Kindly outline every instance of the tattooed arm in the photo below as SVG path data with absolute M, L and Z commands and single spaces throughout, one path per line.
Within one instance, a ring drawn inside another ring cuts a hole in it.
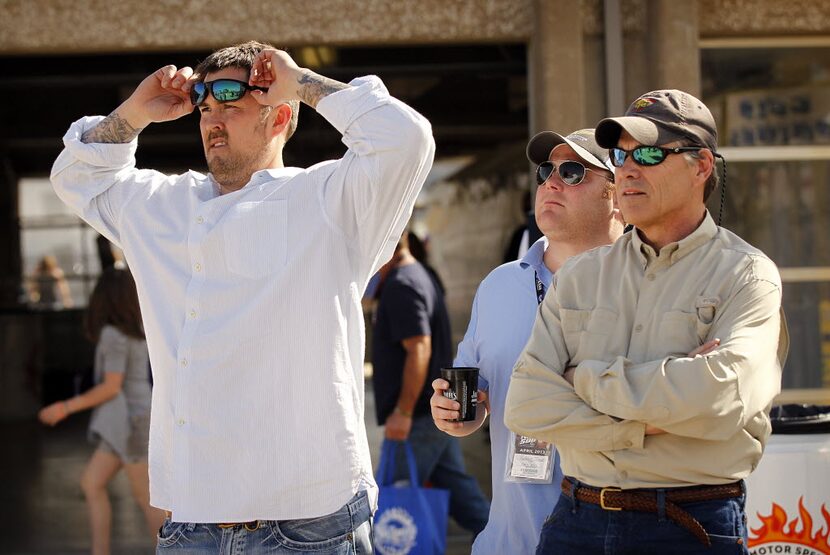
M 193 71 L 188 66 L 177 70 L 176 66 L 169 65 L 161 68 L 143 80 L 127 100 L 96 126 L 83 132 L 81 139 L 83 143 L 128 143 L 135 139 L 142 130 L 151 123 L 174 120 L 193 111 L 189 98 L 189 93 L 192 82 Z
M 316 109 L 318 102 L 323 98 L 333 93 L 350 87 L 350 85 L 322 76 L 308 69 L 299 67 L 293 59 L 284 51 L 273 49 L 265 49 L 256 57 L 251 71 L 250 84 L 268 89 L 267 94 L 254 91 L 254 98 L 262 104 L 274 106 L 291 101 L 299 100 Z
M 145 78 L 124 102 L 103 119 L 84 118 L 74 123 L 64 137 L 64 148 L 53 165 L 51 180 L 57 196 L 89 224 L 117 245 L 123 247 L 121 235 L 122 219 L 131 216 L 132 212 L 126 209 L 132 198 L 145 198 L 139 193 L 167 180 L 167 176 L 157 171 L 135 168 L 135 140 L 138 134 L 151 123 L 173 120 L 193 111 L 189 96 L 193 71 L 188 66 L 180 69 L 170 65 L 159 69 Z
M 304 69 L 297 80 L 299 86 L 298 93 L 302 101 L 315 109 L 320 100 L 326 96 L 333 93 L 350 87 L 349 85 L 320 75 L 308 69 Z
M 117 111 L 114 111 L 96 126 L 87 130 L 82 134 L 81 141 L 85 143 L 125 143 L 132 142 L 144 128 L 135 128 L 125 119 L 120 116 Z

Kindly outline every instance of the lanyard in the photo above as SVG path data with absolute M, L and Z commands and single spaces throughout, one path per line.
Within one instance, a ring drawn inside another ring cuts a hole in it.
M 534 272 L 535 277 L 535 281 L 537 300 L 538 304 L 541 305 L 544 299 L 546 292 L 545 286 L 541 281 L 538 275 L 538 272 Z
M 505 467 L 505 481 L 513 483 L 540 484 L 552 484 L 555 463 L 555 456 L 552 444 L 539 441 L 532 438 L 517 434 L 511 431 L 510 438 L 507 448 L 507 457 Z M 539 277 L 538 272 L 534 272 L 537 298 L 539 306 L 543 302 L 546 292 L 546 288 Z

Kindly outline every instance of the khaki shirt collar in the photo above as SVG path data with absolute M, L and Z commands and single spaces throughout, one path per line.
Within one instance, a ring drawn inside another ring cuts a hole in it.
M 636 227 L 632 233 L 632 246 L 645 267 L 657 261 L 663 261 L 670 266 L 677 262 L 697 248 L 710 241 L 718 232 L 718 227 L 707 209 L 704 219 L 695 231 L 679 241 L 665 245 L 658 253 L 649 245 L 642 240 Z

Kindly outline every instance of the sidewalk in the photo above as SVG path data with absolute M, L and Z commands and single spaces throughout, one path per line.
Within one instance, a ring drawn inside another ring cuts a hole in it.
M 78 481 L 82 470 L 92 452 L 92 445 L 86 441 L 86 429 L 89 413 L 74 415 L 55 429 L 48 429 L 33 421 L 15 422 L 0 422 L 0 436 L 7 447 L 3 457 L 3 478 L 0 490 L 0 521 L 3 531 L 0 535 L 0 555 L 77 555 L 89 553 L 88 523 L 85 503 Z M 113 555 L 135 555 L 154 553 L 154 541 L 146 535 L 141 512 L 133 502 L 126 477 L 120 472 L 110 487 L 113 516 Z M 476 476 L 488 498 L 491 494 L 489 449 L 484 433 L 480 432 L 462 441 L 468 471 Z M 373 463 L 377 466 L 382 430 L 375 424 L 372 386 L 367 382 L 366 395 L 366 423 Z M 450 521 L 447 555 L 469 554 L 470 549 L 470 534 Z

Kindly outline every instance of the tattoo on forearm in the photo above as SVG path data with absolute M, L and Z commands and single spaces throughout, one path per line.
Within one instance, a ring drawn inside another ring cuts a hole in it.
M 143 128 L 135 128 L 131 125 L 114 111 L 96 126 L 84 132 L 81 138 L 82 143 L 127 143 L 136 138 Z
M 326 96 L 335 92 L 348 88 L 348 85 L 335 80 L 324 77 L 306 69 L 298 79 L 299 86 L 298 93 L 303 102 L 315 108 L 320 100 Z

